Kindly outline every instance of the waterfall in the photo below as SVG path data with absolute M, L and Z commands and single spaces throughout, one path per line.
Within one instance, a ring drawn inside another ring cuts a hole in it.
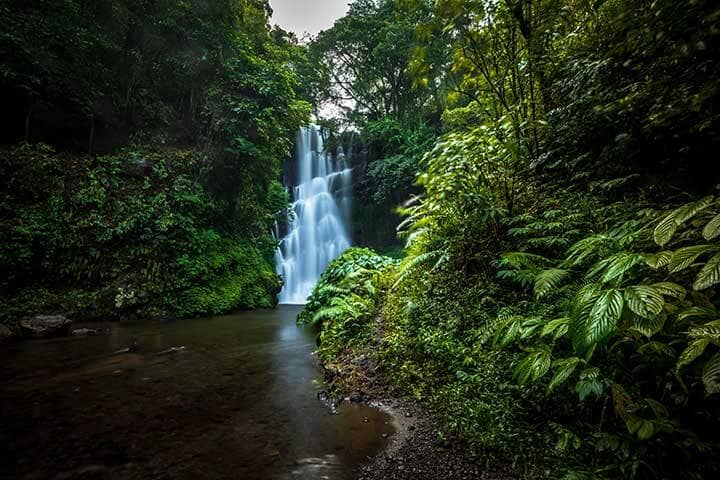
M 348 228 L 351 206 L 351 172 L 341 146 L 335 156 L 325 153 L 322 135 L 318 127 L 310 126 L 300 129 L 296 138 L 295 172 L 296 184 L 293 189 L 293 202 L 288 217 L 287 235 L 282 239 L 276 254 L 276 270 L 283 277 L 284 285 L 279 298 L 281 304 L 304 304 L 322 273 L 330 262 L 351 246 Z M 276 234 L 279 239 L 280 233 L 276 228 Z

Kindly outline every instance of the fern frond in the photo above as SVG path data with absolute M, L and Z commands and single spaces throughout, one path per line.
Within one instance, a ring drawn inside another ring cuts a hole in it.
M 444 252 L 440 249 L 423 253 L 419 255 L 406 259 L 406 261 L 401 264 L 397 272 L 397 277 L 393 285 L 395 287 L 405 281 L 409 274 L 421 266 L 433 260 L 441 257 Z
M 569 272 L 568 270 L 555 268 L 557 269 L 551 269 L 545 270 L 536 276 L 534 286 L 534 291 L 536 299 L 540 299 L 548 294 L 552 291 L 557 289 L 561 282 L 568 276 Z

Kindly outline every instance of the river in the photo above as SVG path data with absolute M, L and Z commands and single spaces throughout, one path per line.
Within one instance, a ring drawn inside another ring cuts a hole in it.
M 32 341 L 0 347 L 0 478 L 43 479 L 263 479 L 351 479 L 361 463 L 382 448 L 393 431 L 391 417 L 371 407 L 343 403 L 336 414 L 316 398 L 322 375 L 311 356 L 315 343 L 314 333 L 294 323 L 299 307 L 281 306 L 274 310 L 247 312 L 226 316 L 183 321 L 94 324 L 89 327 L 108 329 L 107 335 Z M 137 353 L 115 353 L 136 341 Z

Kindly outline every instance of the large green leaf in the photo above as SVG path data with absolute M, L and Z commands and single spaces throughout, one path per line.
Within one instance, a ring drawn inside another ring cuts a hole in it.
M 701 355 L 702 355 L 707 347 L 710 343 L 710 341 L 704 338 L 700 338 L 691 341 L 682 353 L 679 358 L 676 366 L 677 369 L 683 368 L 682 367 L 691 363 Z
M 640 316 L 635 316 L 632 321 L 632 329 L 635 330 L 649 338 L 661 331 L 668 316 L 664 314 L 655 315 L 650 317 Z
M 670 282 L 659 282 L 650 286 L 659 292 L 663 295 L 682 300 L 684 299 L 687 293 L 686 289 L 680 285 L 676 283 Z
M 591 312 L 593 311 L 596 301 L 601 294 L 599 287 L 595 284 L 591 284 L 582 288 L 574 298 L 571 305 L 570 318 L 568 331 L 575 350 L 579 352 L 585 352 L 590 346 L 588 330 L 591 319 Z
M 605 271 L 601 281 L 607 283 L 621 278 L 634 267 L 634 266 L 645 262 L 645 256 L 640 254 L 630 253 L 622 253 L 616 255 Z
M 648 420 L 635 416 L 628 418 L 626 423 L 629 433 L 637 435 L 638 439 L 643 440 L 647 440 L 653 436 L 655 432 L 654 421 Z
M 714 197 L 710 195 L 703 198 L 697 202 L 691 203 L 677 209 L 674 213 L 675 218 L 678 223 L 681 224 L 685 222 L 704 210 L 713 203 Z
M 705 209 L 712 204 L 714 196 L 708 196 L 697 202 L 685 205 L 673 211 L 661 220 L 654 230 L 654 240 L 658 245 L 663 246 L 671 240 L 679 226 Z
M 566 317 L 562 317 L 564 318 L 555 319 L 547 323 L 543 328 L 541 332 L 541 336 L 545 336 L 552 335 L 556 339 L 564 335 L 568 332 L 569 324 L 569 319 Z
M 601 293 L 591 311 L 588 321 L 586 325 L 584 343 L 589 346 L 593 344 L 601 343 L 606 340 L 611 336 L 615 329 L 622 313 L 623 305 L 623 296 L 620 290 L 611 289 Z
M 720 236 L 720 214 L 709 221 L 704 228 L 702 233 L 704 238 L 707 240 L 711 240 L 716 238 L 716 237 Z
M 698 291 L 706 289 L 720 282 L 720 252 L 711 258 L 700 271 L 694 283 L 693 288 Z
M 529 380 L 536 381 L 543 376 L 549 371 L 551 364 L 551 356 L 549 348 L 540 348 L 528 354 L 515 368 L 514 375 L 520 384 L 526 384 Z
M 582 361 L 582 359 L 575 357 L 570 357 L 572 358 L 561 359 L 554 362 L 554 364 L 557 368 L 553 377 L 549 383 L 546 390 L 548 394 L 554 390 L 558 386 L 566 382 L 573 373 L 577 367 Z
M 707 252 L 712 251 L 717 249 L 717 246 L 713 245 L 696 245 L 694 246 L 686 247 L 676 250 L 672 256 L 669 265 L 669 269 L 671 273 L 675 273 L 684 269 L 693 264 L 698 257 Z
M 667 244 L 671 240 L 677 229 L 679 225 L 674 218 L 672 213 L 662 220 L 656 227 L 653 233 L 654 239 L 658 245 L 663 246 Z
M 647 265 L 654 269 L 658 269 L 668 265 L 671 259 L 673 252 L 669 251 L 664 251 L 654 254 L 646 254 L 644 257 Z
M 689 329 L 688 334 L 690 337 L 698 339 L 706 339 L 712 342 L 720 344 L 720 320 L 716 320 Z
M 624 291 L 624 296 L 628 306 L 634 313 L 642 317 L 651 318 L 660 314 L 663 310 L 665 302 L 660 290 L 650 286 L 642 285 L 627 287 Z

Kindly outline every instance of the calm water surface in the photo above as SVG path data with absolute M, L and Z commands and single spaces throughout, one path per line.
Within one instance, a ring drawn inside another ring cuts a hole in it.
M 247 312 L 229 316 L 164 323 L 108 324 L 109 335 L 94 337 L 74 337 L 21 343 L 0 347 L 0 478 L 55 479 L 204 479 L 351 479 L 358 465 L 384 445 L 383 434 L 393 434 L 388 415 L 366 406 L 343 405 L 336 415 L 315 398 L 321 374 L 310 356 L 316 341 L 313 333 L 294 324 L 299 307 L 283 306 L 271 311 Z M 112 354 L 131 344 L 136 338 L 139 352 Z M 160 353 L 174 347 L 186 347 L 178 353 Z

